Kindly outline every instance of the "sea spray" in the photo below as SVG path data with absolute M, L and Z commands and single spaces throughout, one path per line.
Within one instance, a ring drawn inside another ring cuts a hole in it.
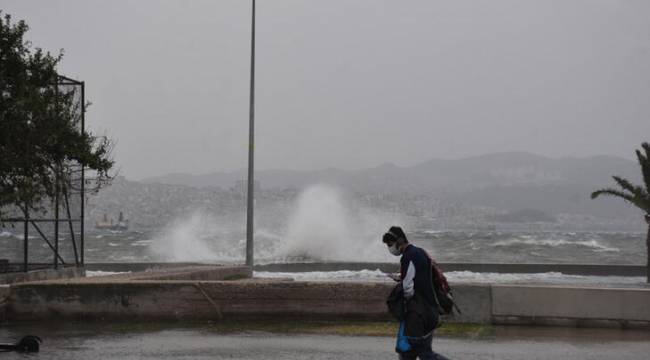
M 289 220 L 286 239 L 278 250 L 278 257 L 318 261 L 385 261 L 388 257 L 384 247 L 381 243 L 381 234 L 391 225 L 399 223 L 395 216 L 374 211 L 357 206 L 341 189 L 326 185 L 314 185 L 303 191 L 298 198 Z
M 405 223 L 400 221 L 399 216 L 360 206 L 342 190 L 329 185 L 314 185 L 301 192 L 289 206 L 277 207 L 259 206 L 255 214 L 254 251 L 255 263 L 333 261 L 394 261 L 381 242 L 381 235 L 392 225 Z M 152 258 L 158 261 L 223 263 L 243 262 L 245 251 L 245 213 L 235 212 L 225 217 L 198 210 L 186 216 L 179 218 L 156 239 L 150 250 Z
M 184 262 L 218 262 L 231 261 L 239 259 L 242 245 L 240 241 L 235 241 L 227 236 L 231 229 L 218 223 L 218 220 L 201 211 L 196 211 L 186 217 L 180 218 L 165 230 L 150 249 L 154 257 L 161 261 Z

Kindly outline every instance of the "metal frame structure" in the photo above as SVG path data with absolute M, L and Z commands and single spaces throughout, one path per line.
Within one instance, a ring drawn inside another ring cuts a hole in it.
M 84 263 L 84 222 L 85 182 L 84 165 L 69 162 L 66 167 L 74 169 L 69 182 L 72 186 L 63 187 L 59 192 L 52 203 L 39 204 L 43 211 L 31 214 L 27 205 L 22 209 L 3 209 L 2 214 L 11 214 L 11 217 L 0 219 L 0 272 L 25 272 L 41 269 L 57 269 L 61 267 L 82 267 Z M 85 86 L 83 82 L 59 76 L 55 85 L 56 92 L 68 94 L 73 91 L 73 112 L 78 118 L 78 132 L 85 133 Z M 19 243 L 22 239 L 22 260 L 19 255 L 20 249 Z

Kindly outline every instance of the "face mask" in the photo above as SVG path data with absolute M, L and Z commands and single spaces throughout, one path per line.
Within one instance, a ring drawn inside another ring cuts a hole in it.
M 394 246 L 389 247 L 389 251 L 392 255 L 397 256 L 401 255 L 400 249 L 398 248 L 396 244 L 392 245 Z

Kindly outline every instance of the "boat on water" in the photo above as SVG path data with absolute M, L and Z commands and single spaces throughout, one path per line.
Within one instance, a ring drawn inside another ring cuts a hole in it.
M 95 229 L 100 230 L 121 231 L 128 230 L 128 219 L 124 219 L 122 211 L 121 213 L 120 211 L 118 220 L 116 221 L 113 219 L 108 219 L 106 214 L 104 214 L 103 219 L 95 221 Z

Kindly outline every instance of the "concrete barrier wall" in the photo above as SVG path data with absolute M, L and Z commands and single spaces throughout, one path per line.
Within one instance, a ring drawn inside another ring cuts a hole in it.
M 6 306 L 7 306 L 10 295 L 10 286 L 8 285 L 0 285 L 0 321 L 4 321 L 6 316 Z
M 211 264 L 192 262 L 135 262 L 131 263 L 125 262 L 121 262 L 117 263 L 87 263 L 84 265 L 87 271 L 121 272 L 140 272 L 164 269 L 189 267 L 198 266 L 230 266 L 234 264 L 223 265 L 225 264 Z
M 0 284 L 9 284 L 22 282 L 39 281 L 61 279 L 68 279 L 85 277 L 87 271 L 82 267 L 65 267 L 67 268 L 51 269 L 28 271 L 30 272 L 8 273 L 0 274 Z
M 463 284 L 461 285 L 452 285 L 453 289 L 454 298 L 461 312 L 460 314 L 455 312 L 452 316 L 443 316 L 443 321 L 462 323 L 491 323 L 492 305 L 491 290 L 490 285 L 484 284 L 471 285 Z
M 156 271 L 139 273 L 129 277 L 133 280 L 151 280 L 168 281 L 172 280 L 179 281 L 211 281 L 234 280 L 252 277 L 250 267 L 246 266 L 231 266 L 227 267 L 221 266 L 194 266 L 187 268 L 167 268 Z
M 502 324 L 537 324 L 585 326 L 590 323 L 613 327 L 647 327 L 650 323 L 650 289 L 632 288 L 619 289 L 613 288 L 585 288 L 550 286 L 502 285 L 492 285 L 492 309 L 493 323 Z
M 165 320 L 195 319 L 200 320 L 217 320 L 227 316 L 294 316 L 298 317 L 338 319 L 346 318 L 389 319 L 384 300 L 392 288 L 382 284 L 279 282 L 224 281 L 220 282 L 135 281 L 127 283 L 69 283 L 65 284 L 37 283 L 16 284 L 11 287 L 11 300 L 7 309 L 7 318 L 25 320 L 75 318 L 125 319 L 146 318 Z
M 52 320 L 68 318 L 185 320 L 218 320 L 225 317 L 266 316 L 337 319 L 389 319 L 385 301 L 393 286 L 388 283 L 314 282 L 250 279 L 234 281 L 212 281 L 249 271 L 244 267 L 213 267 L 209 268 L 164 269 L 158 273 L 145 272 L 93 278 L 19 283 L 11 285 L 9 300 L 5 309 L 5 318 L 13 320 Z M 610 327 L 650 329 L 650 288 L 586 288 L 561 286 L 519 285 L 452 284 L 455 298 L 462 313 L 444 317 L 443 321 L 466 323 L 518 324 Z
M 180 282 L 150 282 L 143 281 L 131 283 L 72 283 L 62 284 L 40 283 L 25 283 L 11 286 L 11 300 L 7 309 L 7 318 L 11 320 L 35 320 L 78 319 L 89 318 L 110 320 L 125 319 L 147 319 L 170 320 L 197 319 L 219 319 L 220 315 L 217 308 L 208 299 L 196 283 Z
M 389 318 L 385 301 L 393 286 L 374 283 L 358 283 L 296 282 L 292 281 L 266 282 L 245 281 L 243 282 L 214 282 L 201 284 L 207 294 L 218 304 L 224 316 L 234 315 L 239 316 L 251 315 L 276 316 L 294 316 L 314 318 L 328 318 L 335 319 L 350 318 L 385 319 Z

